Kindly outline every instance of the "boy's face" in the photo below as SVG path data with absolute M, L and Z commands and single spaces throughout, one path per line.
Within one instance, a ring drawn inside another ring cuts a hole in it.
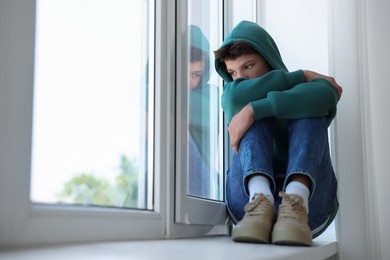
M 197 62 L 193 62 L 189 63 L 189 73 L 188 78 L 190 91 L 196 88 L 199 84 L 201 81 L 203 74 L 203 65 L 201 61 L 195 61 Z
M 269 65 L 261 55 L 257 54 L 248 54 L 239 57 L 233 60 L 225 60 L 226 67 L 232 78 L 234 80 L 238 78 L 250 79 L 262 76 L 270 71 Z

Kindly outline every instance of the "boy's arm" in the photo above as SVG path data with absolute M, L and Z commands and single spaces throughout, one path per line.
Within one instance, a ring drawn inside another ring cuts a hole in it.
M 222 97 L 222 107 L 227 117 L 229 123 L 232 117 L 242 109 L 246 105 L 250 102 L 266 98 L 267 94 L 272 91 L 282 91 L 287 90 L 300 83 L 305 81 L 303 70 L 299 70 L 294 72 L 287 72 L 279 70 L 274 70 L 260 77 L 251 79 L 238 79 L 225 85 Z
M 273 70 L 260 77 L 251 79 L 245 79 L 241 78 L 237 79 L 232 82 L 228 83 L 224 86 L 224 93 L 228 99 L 232 99 L 233 101 L 238 99 L 242 102 L 247 104 L 251 101 L 260 99 L 265 98 L 267 94 L 271 91 L 281 91 L 289 89 L 296 85 L 305 81 L 304 71 L 299 70 L 292 72 L 288 72 L 280 70 Z
M 263 118 L 270 117 L 289 119 L 294 119 L 321 116 L 327 116 L 329 125 L 336 114 L 336 106 L 339 99 L 339 95 L 342 91 L 341 87 L 337 85 L 332 85 L 329 81 L 322 78 L 317 78 L 310 82 L 296 85 L 294 88 L 284 91 L 275 91 L 269 92 L 266 98 L 256 101 L 251 102 L 245 106 L 234 116 L 230 122 L 228 129 L 232 145 L 235 151 L 238 152 L 239 143 L 242 137 L 251 126 L 255 120 L 259 120 Z
M 317 78 L 310 82 L 298 84 L 294 88 L 284 91 L 275 91 L 269 92 L 266 98 L 251 102 L 250 103 L 253 109 L 255 121 L 268 117 L 272 117 L 284 119 L 295 119 L 311 117 L 327 116 L 329 125 L 336 113 L 336 107 L 339 97 L 337 89 L 333 87 L 329 81 L 321 78 Z
M 343 90 L 341 86 L 337 83 L 333 77 L 332 77 L 317 73 L 313 71 L 307 70 L 303 70 L 304 76 L 304 81 L 306 82 L 310 82 L 317 78 L 322 78 L 326 80 L 337 90 L 339 98 L 341 97 Z

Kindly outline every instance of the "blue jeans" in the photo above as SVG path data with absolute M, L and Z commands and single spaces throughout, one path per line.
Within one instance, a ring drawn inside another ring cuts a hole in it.
M 241 141 L 238 154 L 233 151 L 231 166 L 227 173 L 226 180 L 226 197 L 228 209 L 232 221 L 236 223 L 242 219 L 245 213 L 244 206 L 249 201 L 247 183 L 250 177 L 254 174 L 261 173 L 269 178 L 275 199 L 275 208 L 277 209 L 282 200 L 277 196 L 280 190 L 284 190 L 289 177 L 294 174 L 302 174 L 308 176 L 311 180 L 309 203 L 309 224 L 314 238 L 321 234 L 333 220 L 338 210 L 337 189 L 337 181 L 332 166 L 329 149 L 327 125 L 325 117 L 291 120 L 286 120 L 286 133 L 280 133 L 275 125 L 281 122 L 271 118 L 256 121 L 243 137 Z M 281 155 L 281 159 L 273 158 L 276 152 Z M 277 150 L 281 143 L 286 149 Z

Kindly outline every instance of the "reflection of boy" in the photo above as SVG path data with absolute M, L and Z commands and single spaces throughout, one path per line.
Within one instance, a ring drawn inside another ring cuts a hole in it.
M 233 148 L 232 163 L 227 175 L 227 202 L 230 215 L 236 224 L 232 236 L 234 241 L 299 245 L 312 245 L 312 238 L 322 233 L 334 218 L 338 207 L 336 193 L 337 183 L 330 159 L 327 130 L 336 113 L 336 105 L 342 90 L 332 78 L 309 71 L 288 72 L 282 60 L 277 47 L 270 35 L 255 23 L 243 21 L 231 31 L 220 48 L 215 53 L 216 59 L 215 63 L 217 71 L 226 82 L 222 98 L 222 106 L 229 124 L 228 131 Z M 278 208 L 278 216 L 275 224 L 275 207 Z M 283 190 L 280 194 L 282 201 L 273 197 Z
M 203 63 L 209 62 L 208 53 L 205 52 L 205 51 L 191 45 L 190 50 L 190 61 L 188 71 L 188 81 L 189 89 L 194 91 L 197 87 L 201 87 L 203 77 L 204 69 L 205 71 L 204 66 L 207 67 L 205 66 L 207 65 Z
M 215 133 L 210 133 L 210 117 L 213 113 L 217 114 L 219 106 L 218 101 L 218 95 L 212 92 L 218 89 L 208 84 L 210 76 L 210 49 L 208 40 L 198 26 L 193 25 L 189 25 L 189 38 L 190 44 L 189 53 L 188 80 L 189 94 L 188 92 L 189 102 L 189 129 L 188 144 L 189 148 L 188 161 L 189 176 L 188 185 L 188 194 L 205 197 L 210 197 L 210 156 L 210 135 Z M 212 97 L 216 97 L 215 101 Z

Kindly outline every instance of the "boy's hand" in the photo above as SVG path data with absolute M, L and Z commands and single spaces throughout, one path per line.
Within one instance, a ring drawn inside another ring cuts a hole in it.
M 343 90 L 341 86 L 339 86 L 333 77 L 327 76 L 311 71 L 307 70 L 303 70 L 304 74 L 305 81 L 308 82 L 313 80 L 316 78 L 322 78 L 330 82 L 337 91 L 339 95 L 340 98 L 343 91 Z
M 253 110 L 252 106 L 248 104 L 238 113 L 233 117 L 228 127 L 228 128 L 230 139 L 231 144 L 236 153 L 238 154 L 239 147 L 240 141 L 241 140 L 243 136 L 252 125 L 254 121 Z

